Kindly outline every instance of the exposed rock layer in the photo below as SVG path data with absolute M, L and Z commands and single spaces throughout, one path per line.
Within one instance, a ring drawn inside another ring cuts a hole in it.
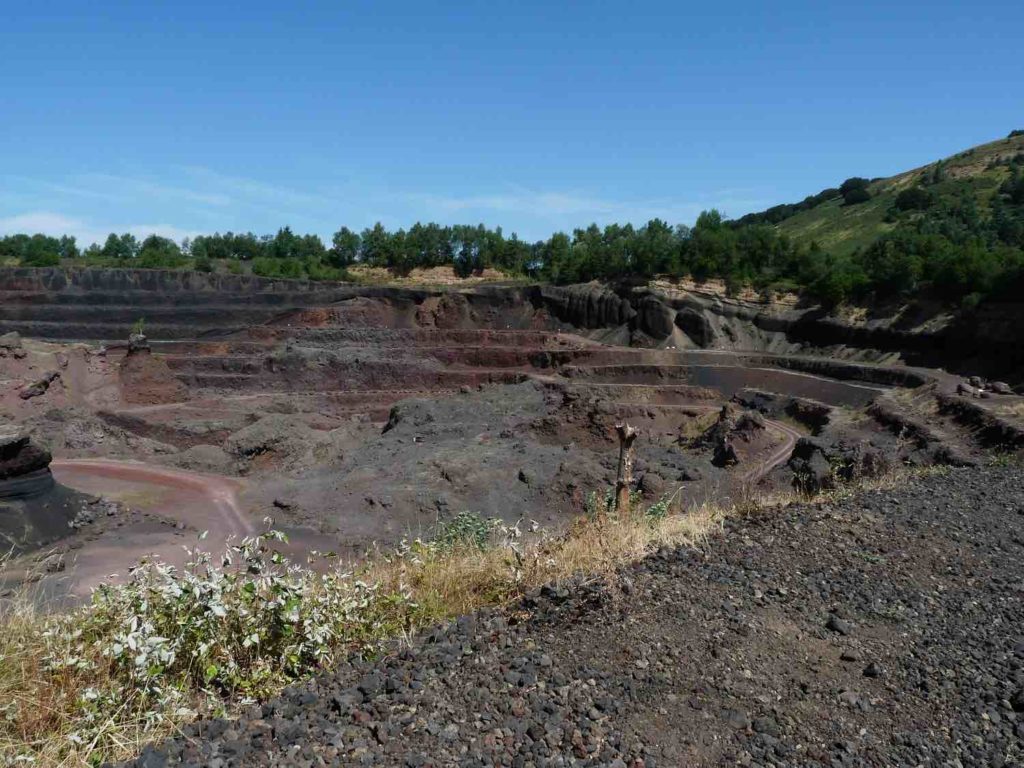
M 693 292 L 601 287 L 595 284 L 568 286 L 484 286 L 465 291 L 441 291 L 265 279 L 253 277 L 150 270 L 81 270 L 0 268 L 0 332 L 15 331 L 39 338 L 124 339 L 140 317 L 145 317 L 151 337 L 163 339 L 186 339 L 280 321 L 290 312 L 324 308 L 350 301 L 349 311 L 363 301 L 363 311 L 387 314 L 371 324 L 397 327 L 558 329 L 582 331 L 604 340 L 644 345 L 792 353 L 826 351 L 832 356 L 879 361 L 898 356 L 913 364 L 962 370 L 1019 383 L 1024 360 L 1020 331 L 1024 324 L 1024 304 L 984 304 L 976 310 L 946 315 L 907 307 L 888 316 L 854 322 L 816 308 L 752 303 Z

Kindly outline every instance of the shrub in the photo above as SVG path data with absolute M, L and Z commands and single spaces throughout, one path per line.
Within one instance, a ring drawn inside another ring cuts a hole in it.
M 59 254 L 52 252 L 43 251 L 28 254 L 21 259 L 23 266 L 40 267 L 44 267 L 59 266 L 60 262 Z
M 851 177 L 843 182 L 839 188 L 839 194 L 844 197 L 854 190 L 861 189 L 866 189 L 869 183 L 870 183 L 868 179 L 861 177 Z
M 983 295 L 977 292 L 966 294 L 961 301 L 961 309 L 967 312 L 974 311 L 982 303 Z
M 199 712 L 218 713 L 226 701 L 243 701 L 272 695 L 288 683 L 355 651 L 370 652 L 382 639 L 404 632 L 417 607 L 402 590 L 363 582 L 336 568 L 322 573 L 292 564 L 272 550 L 272 542 L 286 540 L 282 534 L 269 532 L 232 546 L 216 564 L 211 556 L 194 548 L 183 570 L 158 562 L 144 562 L 132 571 L 127 584 L 99 586 L 88 605 L 70 614 L 34 618 L 25 612 L 15 616 L 3 608 L 0 636 L 0 693 L 16 690 L 19 700 L 0 701 L 0 764 L 8 764 L 25 728 L 32 724 L 50 736 L 43 744 L 23 745 L 14 761 L 34 762 L 31 753 L 37 748 L 46 755 L 37 764 L 97 764 L 108 756 L 138 747 L 125 742 L 128 732 L 154 738 L 174 723 L 193 718 Z M 51 710 L 39 721 L 23 702 L 43 700 Z M 23 662 L 30 658 L 36 666 L 28 670 Z
M 301 279 L 304 275 L 303 263 L 293 259 L 287 258 L 257 257 L 252 263 L 252 273 L 259 276 L 292 279 Z
M 901 191 L 897 196 L 894 204 L 897 209 L 901 211 L 918 210 L 925 210 L 933 204 L 934 198 L 931 192 L 924 188 L 919 186 L 914 186 Z
M 139 248 L 136 256 L 137 266 L 144 268 L 154 268 L 177 269 L 188 266 L 188 259 L 182 252 L 179 246 L 173 240 L 156 235 L 151 235 L 144 240 Z
M 458 547 L 467 546 L 482 550 L 487 549 L 493 542 L 495 535 L 505 527 L 500 519 L 492 518 L 484 518 L 479 514 L 466 511 L 458 514 L 450 520 L 440 522 L 436 525 L 432 538 L 431 543 L 441 551 L 450 551 Z
M 843 194 L 844 205 L 850 206 L 866 202 L 871 199 L 871 195 L 866 187 L 853 187 Z

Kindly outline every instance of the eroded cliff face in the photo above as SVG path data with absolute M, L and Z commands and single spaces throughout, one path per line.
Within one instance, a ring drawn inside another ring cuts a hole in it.
M 144 317 L 150 338 L 163 340 L 212 338 L 255 328 L 303 327 L 474 330 L 479 329 L 569 332 L 610 344 L 639 347 L 767 352 L 780 355 L 807 354 L 871 362 L 901 362 L 1021 382 L 1024 377 L 1024 304 L 986 304 L 973 311 L 948 313 L 903 307 L 884 313 L 837 314 L 812 305 L 745 301 L 698 290 L 602 286 L 597 284 L 565 286 L 480 286 L 464 290 L 435 290 L 265 279 L 256 277 L 152 270 L 99 269 L 83 270 L 0 268 L 0 333 L 11 331 L 38 338 L 105 341 L 125 339 L 134 323 Z
M 826 311 L 821 306 L 751 302 L 700 292 L 628 288 L 617 290 L 592 285 L 545 289 L 548 295 L 570 294 L 575 300 L 557 305 L 566 321 L 592 329 L 597 307 L 614 307 L 621 321 L 620 332 L 626 328 L 631 346 L 763 352 L 784 355 L 813 355 L 868 362 L 899 363 L 1007 379 L 1020 383 L 1024 378 L 1024 304 L 984 304 L 976 310 L 949 312 L 936 307 L 899 306 L 872 313 L 868 308 L 846 314 Z M 616 314 L 605 311 L 603 316 L 610 320 Z

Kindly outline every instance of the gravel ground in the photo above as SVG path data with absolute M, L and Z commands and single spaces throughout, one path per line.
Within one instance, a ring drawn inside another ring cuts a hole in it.
M 731 522 L 704 550 L 663 551 L 621 574 L 614 583 L 586 582 L 547 586 L 512 613 L 485 612 L 431 632 L 410 647 L 377 663 L 353 664 L 258 707 L 237 721 L 206 721 L 189 727 L 184 737 L 147 749 L 133 765 L 260 766 L 644 766 L 1009 766 L 1024 763 L 1024 469 L 1002 468 L 953 470 L 888 491 L 868 492 L 841 502 L 804 505 Z

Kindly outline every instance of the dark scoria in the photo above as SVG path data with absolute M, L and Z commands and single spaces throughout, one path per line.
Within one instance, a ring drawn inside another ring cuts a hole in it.
M 180 738 L 147 748 L 133 765 L 287 766 L 770 766 L 1020 766 L 1024 749 L 1024 472 L 1018 467 L 951 470 L 889 490 L 865 492 L 838 502 L 792 506 L 729 522 L 702 550 L 661 551 L 607 582 L 587 579 L 543 588 L 526 600 L 518 622 L 490 610 L 435 630 L 378 663 L 350 663 L 246 712 L 239 719 L 196 722 Z

